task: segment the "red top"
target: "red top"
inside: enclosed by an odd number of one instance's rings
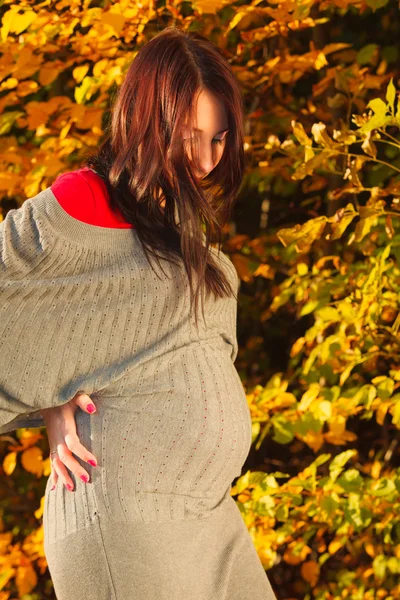
[[[74,171],[65,173],[58,176],[54,183],[50,187],[59,203],[66,212],[76,219],[92,225],[115,228],[134,228],[134,226],[126,222],[118,210],[118,217],[109,205],[109,195],[106,185],[100,176],[87,166]]]

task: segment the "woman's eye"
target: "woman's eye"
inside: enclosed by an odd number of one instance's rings
[[[216,138],[212,140],[212,143],[217,144],[223,144],[225,140],[225,138],[221,139],[216,139]],[[195,142],[195,139],[193,138],[183,138],[183,141],[189,141],[189,139],[193,139]]]

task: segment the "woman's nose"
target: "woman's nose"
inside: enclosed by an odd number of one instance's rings
[[[210,152],[208,152],[206,156],[203,154],[197,165],[197,170],[200,177],[202,178],[204,177],[214,169],[216,163],[215,156],[214,158]]]

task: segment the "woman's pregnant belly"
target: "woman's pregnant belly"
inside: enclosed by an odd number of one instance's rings
[[[233,479],[239,475],[251,447],[251,419],[246,397],[240,378],[231,360],[228,346],[221,339],[206,343],[202,342],[147,362],[135,374],[129,373],[131,392],[127,389],[123,395],[92,394],[97,410],[92,416],[81,411],[76,412],[77,432],[81,443],[96,456],[99,465],[95,468],[80,460],[91,477],[88,486],[92,485],[99,511],[110,519],[138,521],[188,519],[205,517],[223,501],[229,493]]]

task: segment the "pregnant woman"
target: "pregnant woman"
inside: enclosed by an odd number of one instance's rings
[[[46,425],[52,457],[52,476],[47,481],[43,521],[45,554],[58,600],[274,600],[275,596],[239,510],[230,493],[233,479],[240,475],[251,445],[251,419],[243,387],[234,365],[237,352],[236,328],[238,276],[229,258],[211,244],[216,233],[219,243],[244,172],[243,106],[240,89],[223,51],[199,34],[168,27],[142,47],[131,64],[113,107],[110,131],[97,152],[87,157],[85,167],[65,174],[15,210],[10,210],[0,225],[0,433]],[[87,409],[91,398],[97,409],[93,414]]]

